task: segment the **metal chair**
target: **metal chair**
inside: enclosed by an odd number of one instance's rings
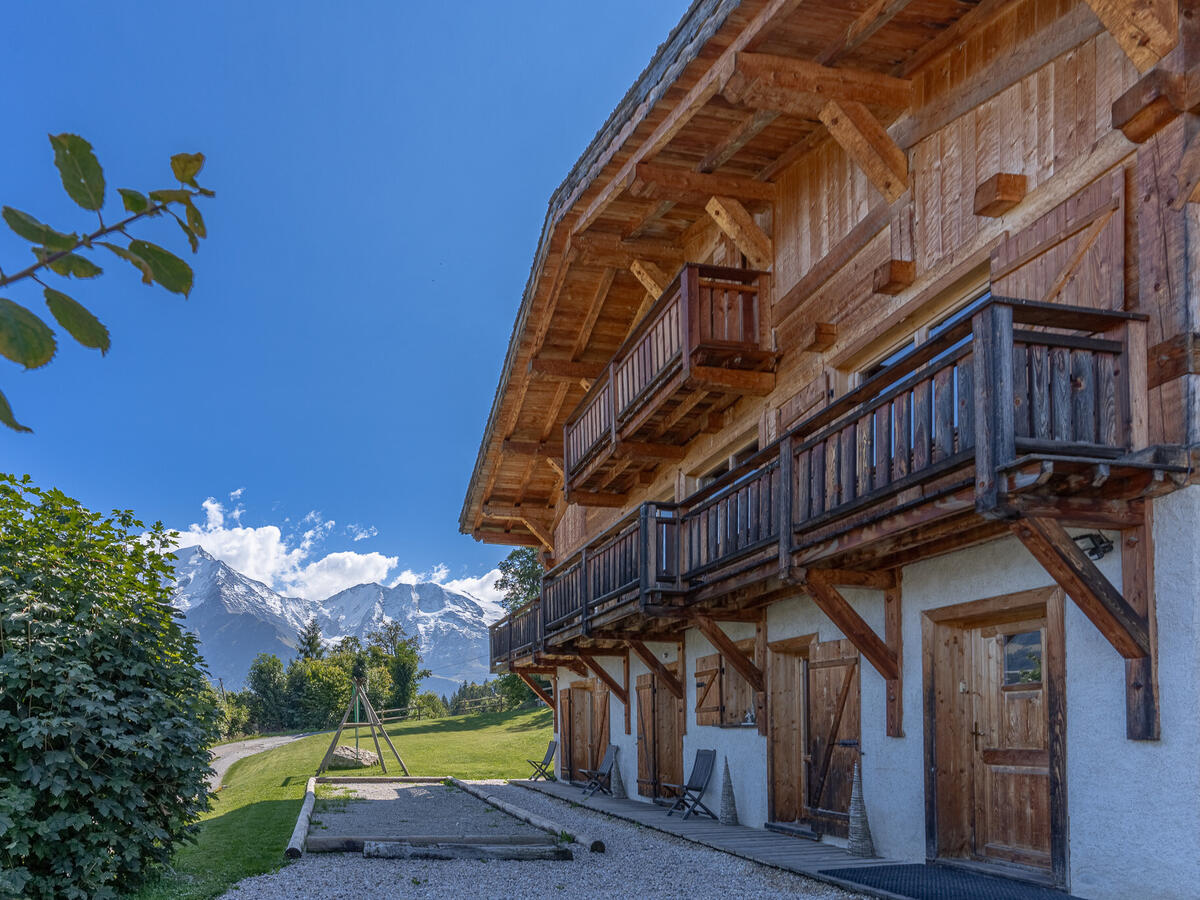
[[[548,746],[544,759],[540,762],[533,760],[526,760],[533,767],[534,773],[529,780],[534,781],[541,777],[549,781],[557,780],[550,768],[558,743],[556,740],[550,740]]]
[[[609,744],[598,768],[594,770],[581,768],[580,770],[589,779],[583,790],[585,798],[591,797],[597,791],[611,795],[611,777],[617,751],[617,746]]]
[[[718,818],[700,799],[707,787],[715,768],[716,752],[711,749],[696,750],[695,759],[689,776],[685,785],[663,784],[678,791],[679,795],[668,811],[668,816],[679,810],[684,810],[683,820],[699,810],[714,820]]]

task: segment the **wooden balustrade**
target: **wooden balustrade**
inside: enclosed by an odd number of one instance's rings
[[[986,514],[995,508],[1005,469],[1025,454],[1106,461],[1144,446],[1145,355],[1144,315],[993,298],[942,329],[936,336],[792,429],[788,434],[682,503],[644,503],[544,577],[538,618],[540,629],[533,639],[514,613],[492,627],[493,661],[576,626],[584,633],[598,609],[639,601],[642,608],[665,593],[683,594],[776,542],[786,558],[797,535],[956,470],[973,467],[977,509]],[[726,298],[710,299],[710,327],[740,335],[754,324],[743,310],[731,318],[726,311],[737,304]],[[651,335],[669,315],[648,325],[642,334]]]

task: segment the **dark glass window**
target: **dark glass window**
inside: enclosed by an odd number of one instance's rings
[[[1040,630],[1009,635],[1004,638],[1004,685],[1033,685],[1042,683],[1042,643]]]

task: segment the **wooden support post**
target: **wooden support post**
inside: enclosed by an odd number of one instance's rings
[[[670,671],[641,640],[633,640],[628,642],[629,646],[672,694],[679,700],[683,700],[685,696],[681,680]]]
[[[1123,596],[1136,613],[1146,618],[1150,645],[1150,656],[1126,660],[1127,737],[1132,740],[1158,740],[1160,736],[1157,667],[1157,646],[1154,575],[1154,544],[1152,534],[1152,508],[1147,501],[1136,501],[1143,513],[1143,522],[1121,533]]]
[[[997,517],[1000,506],[1001,483],[998,470],[1015,457],[1015,440],[1013,398],[1012,307],[1001,303],[993,303],[973,315],[974,349],[974,401],[976,468],[976,511],[987,518]]]
[[[767,270],[771,268],[774,256],[772,240],[757,224],[751,215],[740,202],[731,197],[713,196],[708,202],[705,208],[717,225],[733,242],[740,252],[744,254],[752,267],[756,269]]]
[[[662,295],[670,284],[670,278],[654,263],[646,260],[636,259],[631,262],[629,269],[632,273],[642,284],[650,295],[655,299]],[[640,315],[635,318],[635,324],[641,317]]]
[[[1138,659],[1150,656],[1150,642],[1146,616],[1138,613],[1099,570],[1058,521],[1046,518],[1030,517],[1015,521],[1011,527],[1015,534],[1121,655],[1127,659]]]
[[[907,156],[878,121],[861,102],[830,100],[822,109],[819,116],[833,137],[859,166],[889,203],[893,203],[905,193],[909,184]]]
[[[895,570],[893,577],[893,586],[884,590],[885,627],[885,641],[889,650],[894,654],[898,677],[886,681],[885,687],[886,697],[886,734],[891,737],[903,737],[902,704],[903,666],[902,619],[900,570]]]
[[[625,653],[622,658],[623,666],[623,681],[626,700],[624,704],[624,730],[626,735],[631,735],[631,709],[628,700],[630,689],[630,663],[629,654]]]
[[[900,679],[898,659],[884,640],[880,638],[827,579],[819,569],[809,569],[806,578],[806,586],[815,603],[857,649],[886,680]]]
[[[764,681],[768,670],[767,662],[768,637],[766,611],[764,609],[755,625],[754,661],[757,668],[764,673]],[[769,725],[766,686],[764,683],[764,690],[755,694],[755,705],[756,719],[759,735],[769,736]]]
[[[529,675],[524,672],[517,672],[518,676],[535,694],[553,710],[555,707],[555,699],[551,696]]]
[[[705,637],[717,650],[725,660],[730,665],[742,676],[757,694],[765,691],[765,680],[762,670],[748,657],[742,652],[713,619],[702,615],[696,618],[697,626]]]
[[[628,694],[624,687],[611,676],[594,656],[580,651],[580,657],[586,667],[608,687],[624,705],[628,706]]]

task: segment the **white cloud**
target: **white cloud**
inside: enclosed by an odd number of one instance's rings
[[[313,509],[297,523],[304,530],[288,534],[277,525],[246,526],[240,523],[245,509],[239,504],[231,509],[211,496],[202,503],[204,523],[193,523],[179,533],[180,547],[199,545],[234,569],[281,592],[319,602],[340,591],[359,584],[377,582],[391,586],[431,582],[480,598],[493,614],[498,614],[502,595],[494,586],[500,572],[496,569],[477,577],[449,579],[450,569],[440,562],[421,572],[406,567],[395,574],[399,559],[379,552],[360,553],[347,550],[320,552],[324,541],[333,533],[337,523]],[[344,530],[354,542],[378,535],[376,528],[351,525]],[[240,500],[244,487],[229,493],[231,501]]]

